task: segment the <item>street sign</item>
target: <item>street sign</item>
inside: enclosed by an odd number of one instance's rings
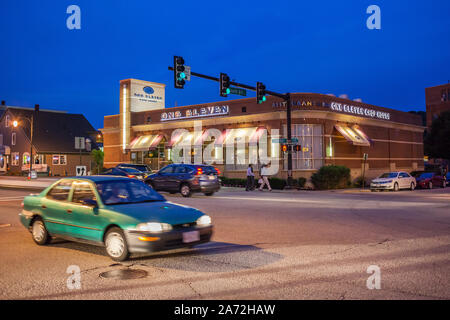
[[[189,66],[184,66],[185,68],[184,72],[185,74],[185,81],[190,81],[191,75],[191,67]]]
[[[85,149],[85,138],[83,137],[75,137],[75,149],[80,150]]]
[[[281,138],[277,139],[272,139],[272,143],[278,143],[283,144],[287,143],[287,139],[285,138]]]
[[[230,94],[233,94],[242,96],[246,96],[246,92],[247,92],[245,89],[237,88],[230,87],[229,90],[230,88]]]
[[[32,170],[30,176],[31,179],[37,179],[37,172],[34,170]]]
[[[87,174],[86,166],[76,166],[76,176],[86,176]]]
[[[298,143],[298,138],[292,138],[291,141],[291,143],[296,144]]]

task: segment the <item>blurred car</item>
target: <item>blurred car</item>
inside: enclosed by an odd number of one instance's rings
[[[132,178],[140,180],[144,180],[147,176],[148,175],[136,169],[132,168],[123,167],[119,168],[116,167],[108,169],[100,174],[101,175],[105,175],[122,176],[130,178]]]
[[[410,175],[409,173],[405,172],[390,172],[383,174],[377,178],[371,181],[370,187],[371,191],[382,190],[389,190],[398,191],[401,189],[407,189],[414,190],[416,186],[416,182],[415,178]]]
[[[175,193],[180,192],[183,197],[189,197],[195,192],[201,192],[208,196],[212,195],[220,189],[219,170],[213,166],[207,165],[175,164],[171,164],[164,167],[156,173],[149,176],[145,181],[148,184],[157,191],[167,191],[171,193]]]
[[[422,188],[426,188],[431,189],[435,187],[440,187],[445,188],[446,186],[446,182],[445,177],[440,175],[440,174],[433,172],[425,172],[421,174],[416,178],[417,183],[417,187]]]
[[[33,240],[40,246],[49,243],[52,237],[59,237],[69,240],[102,246],[106,247],[106,252],[114,261],[122,261],[127,259],[130,253],[139,252],[151,252],[192,246],[210,241],[213,230],[211,218],[200,211],[191,207],[178,205],[166,201],[164,197],[141,181],[122,177],[92,176],[80,178],[64,178],[59,180],[39,194],[25,197],[22,206],[22,210],[19,215],[21,223],[31,232]]]
[[[427,171],[413,171],[409,174],[412,176],[415,178],[416,178],[422,174],[423,173]]]
[[[150,175],[152,172],[151,168],[144,164],[133,164],[125,163],[121,163],[119,164],[115,167],[120,169],[125,168],[133,168],[137,170],[146,174],[146,175]]]

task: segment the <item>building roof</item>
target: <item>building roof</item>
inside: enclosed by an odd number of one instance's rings
[[[34,115],[33,145],[39,153],[77,153],[80,151],[75,148],[75,137],[81,137],[90,138],[91,142],[91,149],[96,149],[95,137],[97,132],[82,114],[70,114],[65,112],[45,111],[41,110],[36,114],[33,109],[8,107],[6,112],[12,114],[13,118],[21,118],[25,117],[30,118]],[[24,120],[22,128],[27,137],[30,138],[30,126],[29,121]]]

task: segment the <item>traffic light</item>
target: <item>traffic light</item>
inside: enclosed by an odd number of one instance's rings
[[[297,145],[299,144],[295,145],[294,149],[297,153],[298,152],[302,151],[301,146],[302,145]]]
[[[183,89],[184,87],[186,75],[184,71],[185,71],[184,60],[182,57],[178,56],[174,56],[174,84],[175,88],[179,88]]]
[[[220,76],[220,95],[223,97],[227,97],[228,94],[230,94],[230,79],[228,75],[223,73],[221,73]]]
[[[283,144],[281,147],[282,152],[287,153],[288,149],[288,145],[287,144]]]
[[[266,101],[266,91],[265,93],[266,88],[264,84],[260,82],[257,82],[256,92],[257,96],[257,103],[260,104]]]

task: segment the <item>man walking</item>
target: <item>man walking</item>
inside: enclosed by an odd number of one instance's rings
[[[269,182],[268,177],[268,171],[267,164],[263,164],[261,167],[260,171],[261,179],[262,179],[262,183],[260,184],[259,191],[263,191],[264,186],[267,185],[269,191],[272,191],[272,189]]]
[[[252,191],[255,189],[254,178],[254,174],[253,169],[251,164],[249,164],[247,171],[247,178],[246,191]]]

